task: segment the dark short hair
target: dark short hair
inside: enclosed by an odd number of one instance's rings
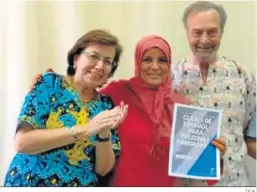
[[[75,56],[81,54],[81,53],[84,49],[90,45],[95,44],[107,45],[116,47],[115,48],[115,54],[114,61],[113,59],[114,64],[110,73],[110,78],[114,73],[117,69],[122,51],[122,47],[117,37],[105,30],[91,30],[78,39],[74,46],[71,49],[68,53],[67,59],[68,61],[67,75],[69,75],[73,76],[75,73],[74,64],[74,60]]]

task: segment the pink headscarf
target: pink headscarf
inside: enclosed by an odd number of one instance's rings
[[[136,47],[135,56],[135,76],[129,80],[129,86],[133,93],[134,98],[134,103],[136,103],[138,107],[146,112],[153,123],[154,124],[153,129],[153,144],[150,152],[155,156],[160,154],[156,154],[156,150],[158,147],[158,151],[164,151],[160,148],[168,150],[169,148],[170,137],[172,120],[174,104],[176,102],[180,103],[184,103],[184,99],[172,91],[172,84],[171,75],[169,75],[166,81],[163,85],[156,89],[151,88],[144,83],[141,77],[141,65],[143,56],[146,51],[151,48],[156,47],[163,51],[168,61],[169,70],[171,67],[171,49],[167,41],[161,37],[156,35],[151,35],[145,37],[139,41]]]

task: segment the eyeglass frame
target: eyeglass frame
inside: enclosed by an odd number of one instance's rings
[[[102,60],[105,66],[113,68],[117,65],[115,61],[113,60],[111,61],[105,57],[100,55],[99,53],[95,52],[90,52],[83,50],[85,51],[83,51],[80,53],[86,56],[86,57],[92,60],[97,63],[98,61]],[[109,63],[111,64],[106,64],[106,62],[105,61],[111,62]],[[91,57],[93,56],[97,56],[97,58]]]

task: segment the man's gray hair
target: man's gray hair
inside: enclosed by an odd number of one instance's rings
[[[222,5],[217,5],[211,2],[207,1],[197,1],[188,6],[185,10],[183,14],[183,21],[185,28],[187,25],[187,23],[189,15],[194,12],[195,13],[199,12],[206,11],[213,9],[218,12],[220,20],[220,24],[221,32],[223,33],[227,18],[226,12],[225,11]]]

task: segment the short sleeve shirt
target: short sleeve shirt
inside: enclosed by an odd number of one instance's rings
[[[251,124],[248,127],[250,121],[254,115],[256,104],[256,82],[254,77],[245,69],[234,61],[225,57],[219,57],[216,63],[209,65],[207,79],[206,83],[203,82],[199,65],[195,64],[188,59],[184,59],[174,65],[172,69],[173,81],[173,89],[177,92],[183,95],[191,101],[194,105],[207,108],[222,110],[223,116],[221,126],[221,136],[224,137],[227,144],[227,149],[224,158],[224,166],[222,178],[217,185],[220,186],[248,186],[248,176],[246,170],[245,159],[247,155],[247,151],[246,144],[244,140],[244,135],[252,135],[256,128]],[[254,119],[250,122],[254,124]]]
[[[92,136],[87,140],[79,140],[75,143],[47,151],[43,153],[32,155],[21,153],[17,153],[11,163],[8,171],[6,175],[4,186],[32,186],[53,187],[51,186],[61,187],[68,186],[66,187],[78,186],[82,187],[89,186],[95,186],[97,182],[97,177],[94,170],[95,164],[95,149],[97,140],[96,136]],[[75,125],[85,125],[92,118],[102,111],[113,108],[113,103],[110,98],[100,93],[93,99],[87,103],[82,102],[76,90],[65,81],[64,77],[51,73],[45,73],[37,83],[34,88],[26,97],[19,116],[19,129],[22,129],[22,124],[26,123],[37,129],[56,129],[65,127],[69,128]],[[120,150],[120,144],[118,135],[116,131],[112,129],[112,145],[116,156],[119,156]]]

